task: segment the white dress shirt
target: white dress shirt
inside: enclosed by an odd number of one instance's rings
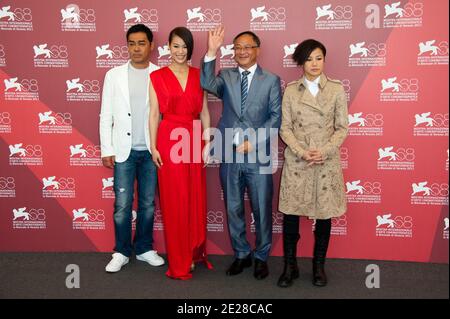
[[[305,77],[305,83],[308,89],[315,98],[319,91],[319,86],[320,76],[315,79],[316,80],[310,81]]]

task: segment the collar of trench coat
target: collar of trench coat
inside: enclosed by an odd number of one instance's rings
[[[328,80],[327,76],[323,73],[320,75],[320,79],[319,84],[320,89],[323,89],[325,86]],[[303,75],[298,81],[298,89],[300,90],[302,85],[305,88],[307,88],[305,84],[305,76]]]
[[[329,79],[327,77],[323,72],[320,76],[319,85],[320,90],[316,97],[313,96],[309,91],[306,84],[305,83],[305,76],[302,76],[300,79],[296,81],[297,83],[297,89],[300,91],[308,92],[306,94],[302,94],[301,101],[303,103],[315,109],[322,115],[324,111],[321,106],[324,98],[322,94],[321,93],[325,87],[325,86]]]

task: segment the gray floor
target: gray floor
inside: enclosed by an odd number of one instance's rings
[[[110,254],[100,253],[0,253],[0,298],[6,299],[13,298],[103,298],[204,299],[278,299],[367,298],[371,299],[386,298],[449,298],[449,264],[439,264],[335,259],[328,260],[326,266],[329,282],[328,286],[322,288],[311,286],[311,260],[306,258],[298,259],[301,273],[299,278],[292,287],[283,289],[275,285],[282,270],[283,262],[281,257],[270,257],[269,262],[270,276],[264,280],[258,281],[252,277],[252,268],[246,269],[242,274],[231,277],[225,276],[225,271],[232,260],[232,256],[209,256],[214,266],[214,270],[209,270],[202,266],[198,266],[194,273],[194,278],[188,281],[172,280],[165,276],[166,266],[156,268],[134,259],[118,273],[114,274],[105,273],[104,268],[110,258]],[[365,268],[371,264],[377,265],[380,272],[380,288],[366,288],[366,277],[370,275]],[[67,289],[66,278],[74,275],[65,271],[69,264],[78,265],[80,272],[80,288]]]

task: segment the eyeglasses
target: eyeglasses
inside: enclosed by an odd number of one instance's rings
[[[254,46],[242,46],[244,47],[239,46],[235,46],[231,49],[237,52],[241,51],[245,52],[243,51],[250,51],[248,50],[260,47],[256,45]]]

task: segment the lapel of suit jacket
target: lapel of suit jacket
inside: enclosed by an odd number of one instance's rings
[[[261,83],[264,79],[264,75],[259,65],[258,65],[256,69],[249,87],[248,94],[246,102],[244,106],[244,113],[247,109],[247,108],[249,101],[251,101],[256,98],[258,92],[260,87],[261,87]]]
[[[235,97],[235,103],[232,103],[233,109],[235,110],[236,114],[241,115],[241,84],[240,73],[238,67],[235,68],[230,71],[230,77],[232,82],[231,85],[234,97]]]
[[[127,62],[127,63],[121,66],[120,72],[118,75],[118,82],[123,95],[126,101],[128,110],[130,111],[131,110],[130,101],[129,91],[128,78],[128,70],[130,61]]]

